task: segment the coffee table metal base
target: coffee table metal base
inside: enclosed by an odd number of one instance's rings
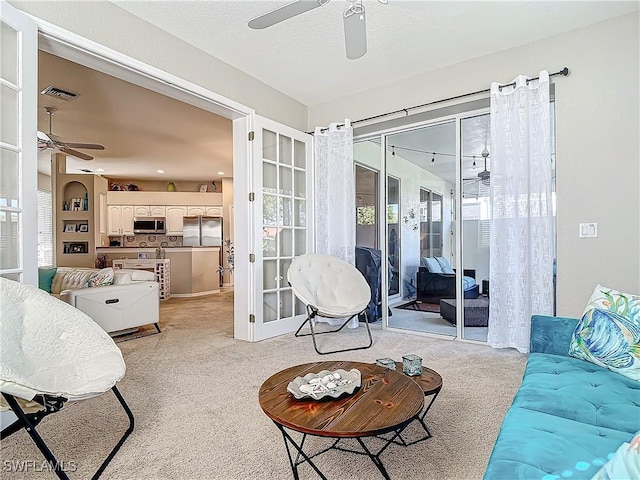
[[[295,440],[284,426],[274,422],[274,423],[282,433],[294,479],[299,480],[298,466],[305,463],[309,464],[322,480],[328,480],[312,459],[331,450],[336,450],[368,456],[386,480],[391,480],[379,456],[393,443],[408,445],[411,444],[397,442],[397,437],[401,438],[401,433],[404,427],[390,433],[391,438],[377,437],[386,443],[375,453],[367,446],[361,437],[352,438],[358,442],[362,449],[362,451],[345,448],[339,446],[339,442],[344,438],[336,438],[330,446],[311,455],[304,452],[304,445],[308,434],[303,434],[299,444]],[[417,417],[422,424],[426,428],[421,418]],[[290,444],[293,448],[293,453]]]
[[[403,437],[402,432],[397,435],[397,439],[393,439],[393,443],[404,446],[410,446],[420,442],[428,439],[432,437],[432,435],[429,430],[424,420],[425,417],[438,395],[441,389],[437,389],[432,395],[430,402],[426,406],[424,410],[420,415],[416,416],[415,421],[419,423],[421,427],[425,431],[425,435],[421,437],[409,441]]]

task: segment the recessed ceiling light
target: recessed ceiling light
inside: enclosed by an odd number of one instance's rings
[[[163,174],[166,173],[164,172],[166,171],[160,169],[155,171],[158,173]]]
[[[99,172],[105,172],[106,170],[102,168],[97,168],[96,171]]]
[[[218,171],[217,173],[220,175],[225,175],[225,172],[223,171]]]

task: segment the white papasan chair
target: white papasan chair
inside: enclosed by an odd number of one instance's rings
[[[68,402],[83,400],[100,395],[111,389],[129,418],[129,427],[93,476],[98,478],[133,430],[134,420],[132,413],[115,385],[125,375],[125,364],[119,349],[109,335],[87,315],[79,310],[35,287],[0,278],[0,405],[3,410],[11,409],[17,418],[15,422],[3,429],[0,435],[3,439],[24,427],[59,478],[68,479],[62,464],[57,460],[35,428],[45,416],[58,412]]]
[[[295,333],[295,337],[311,335],[315,351],[320,355],[370,348],[373,342],[366,311],[371,298],[371,289],[361,272],[352,265],[332,255],[313,253],[309,253],[294,258],[287,272],[287,279],[296,297],[306,305],[307,317]],[[368,343],[361,346],[325,351],[319,351],[315,335],[339,332],[350,323],[358,327],[358,317],[363,314],[368,337]],[[314,326],[317,317],[324,317],[328,319],[346,319],[338,329],[320,332],[316,332]],[[309,325],[310,333],[300,334],[301,330],[305,324]]]

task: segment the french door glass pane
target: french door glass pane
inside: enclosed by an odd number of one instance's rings
[[[18,146],[18,131],[19,123],[17,122],[19,109],[18,107],[19,101],[19,96],[18,92],[4,85],[0,85],[0,97],[2,100],[2,108],[0,111],[0,140],[5,143],[15,146]]]
[[[279,136],[280,142],[280,163],[286,165],[292,165],[292,152],[291,150],[292,146],[291,142],[291,138],[282,135]]]
[[[287,318],[293,316],[293,300],[294,300],[292,292],[290,289],[285,289],[280,291],[280,318]]]
[[[263,158],[267,160],[277,161],[277,134],[268,130],[263,129]]]
[[[278,293],[276,292],[263,293],[263,318],[264,322],[268,322],[273,321],[278,319]]]
[[[278,179],[277,174],[277,169],[276,165],[264,162],[263,167],[263,192],[273,194],[277,193],[277,183]]]
[[[301,255],[306,253],[306,231],[302,229],[294,229],[295,239],[295,256]]]
[[[15,208],[19,207],[19,191],[20,169],[19,154],[4,148],[0,148],[0,207],[11,207]]]
[[[301,168],[306,169],[306,147],[304,143],[296,140],[294,142],[294,162],[295,166]]]
[[[294,225],[297,227],[306,227],[306,201],[302,200],[297,200],[297,198],[294,202]]]
[[[15,212],[0,211],[0,270],[15,269],[20,267],[21,250],[20,247],[20,229],[19,214]]]
[[[15,85],[18,83],[18,32],[3,22],[0,22],[0,43],[2,46],[2,55],[0,55],[0,77],[9,82]]]
[[[294,172],[294,196],[299,197],[306,197],[306,176],[304,171],[296,170]]]
[[[278,242],[280,246],[280,256],[285,257],[289,257],[293,256],[294,245],[293,244],[293,230],[283,228],[280,232],[278,236]]]
[[[263,262],[263,286],[264,290],[270,290],[278,288],[277,280],[278,272],[277,264],[277,260],[269,260]]]
[[[292,182],[292,169],[288,167],[279,166],[280,182],[280,193],[283,195],[292,195],[293,191]]]

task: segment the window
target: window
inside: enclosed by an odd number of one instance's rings
[[[38,190],[37,194],[38,216],[38,266],[49,266],[53,265],[53,241],[52,208],[52,194],[50,191]]]
[[[420,188],[420,251],[422,257],[433,257],[442,255],[442,209],[443,207],[442,196],[427,189]]]
[[[378,172],[356,164],[355,170],[356,188],[355,194],[356,196],[356,245],[378,249],[378,214],[377,210],[378,204]]]

